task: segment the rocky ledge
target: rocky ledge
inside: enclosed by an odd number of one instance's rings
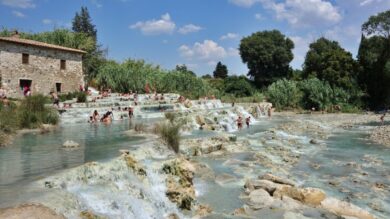
[[[269,174],[265,174],[255,179],[247,180],[244,187],[245,191],[240,198],[246,203],[243,207],[235,210],[234,215],[251,218],[255,218],[266,215],[277,217],[282,215],[286,218],[315,218],[319,217],[330,218],[347,218],[370,219],[374,219],[374,216],[368,212],[350,203],[327,196],[323,190],[315,188],[302,188],[297,186],[293,181]]]

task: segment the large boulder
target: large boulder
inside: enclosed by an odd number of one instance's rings
[[[254,190],[249,194],[249,198],[248,205],[253,209],[260,209],[268,206],[272,204],[274,200],[267,191],[266,191],[262,189],[256,189],[258,190]]]
[[[345,216],[354,217],[360,219],[374,219],[374,216],[369,213],[369,212],[358,207],[350,203],[338,200],[339,199],[329,197],[329,198],[324,199],[321,203],[320,207],[324,208],[326,210],[336,214],[340,216]]]
[[[321,203],[326,197],[326,196],[325,192],[319,189],[315,188],[299,188],[287,186],[285,186],[277,188],[273,195],[275,197],[279,197],[288,196],[303,203],[307,205],[317,206],[321,204]]]

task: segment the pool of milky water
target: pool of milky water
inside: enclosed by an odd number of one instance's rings
[[[128,130],[134,126],[135,122],[123,121],[117,121],[110,125],[82,123],[78,124],[63,124],[55,130],[46,134],[32,133],[24,134],[15,138],[12,144],[4,148],[0,148],[0,206],[7,206],[7,202],[12,202],[17,199],[19,194],[24,195],[21,188],[32,181],[37,180],[62,170],[78,166],[91,161],[104,161],[119,156],[119,149],[130,149],[138,146],[148,140],[144,138],[127,136],[124,132]],[[80,144],[80,148],[76,150],[72,150],[63,148],[63,142],[71,140]],[[153,122],[148,120],[142,122]]]

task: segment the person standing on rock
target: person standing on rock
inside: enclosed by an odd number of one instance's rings
[[[380,118],[382,126],[384,125],[384,119],[386,115],[386,111]]]

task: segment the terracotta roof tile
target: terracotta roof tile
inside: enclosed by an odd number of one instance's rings
[[[65,47],[52,44],[45,43],[37,41],[32,40],[24,39],[13,37],[0,37],[0,41],[2,41],[20,44],[29,45],[34,46],[47,48],[72,52],[85,54],[86,52],[82,50]]]

